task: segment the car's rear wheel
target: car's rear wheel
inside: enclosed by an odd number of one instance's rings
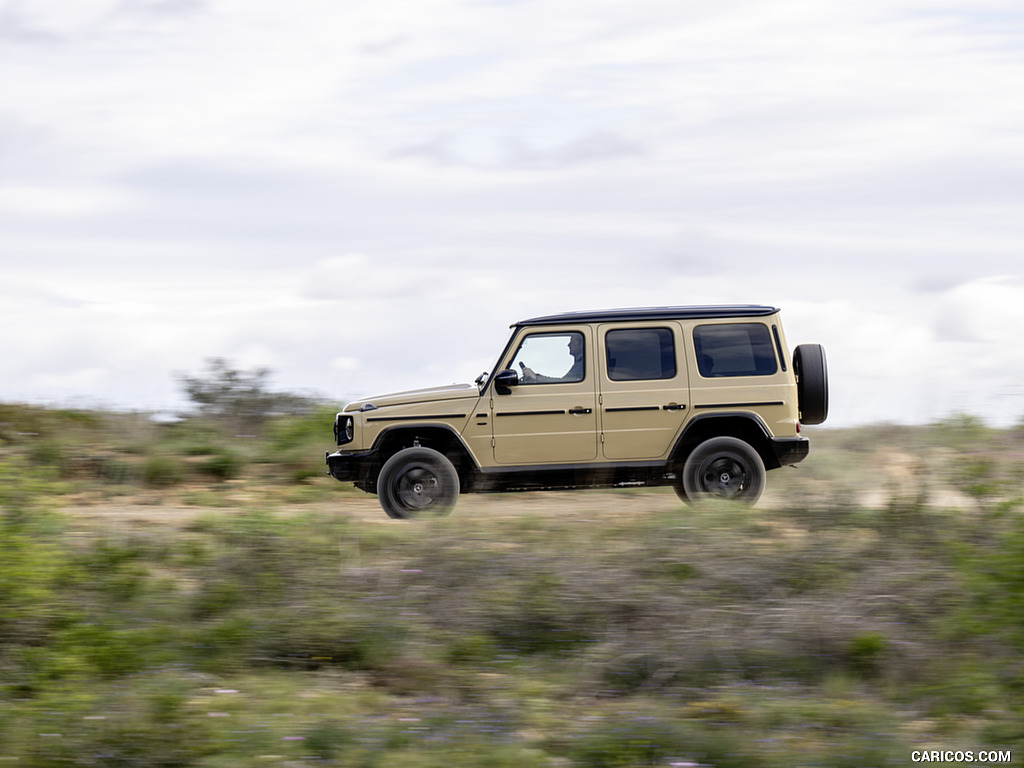
[[[759,499],[764,489],[766,472],[763,461],[758,453],[752,446],[740,439],[729,437],[717,437],[705,441],[696,447],[684,464],[681,480],[686,499],[696,502],[709,499],[730,499],[753,505]]]
[[[380,472],[377,483],[379,503],[389,517],[403,519],[427,516],[441,516],[449,514],[456,503],[460,490],[458,473],[449,459],[433,449],[417,446],[398,451],[386,461]]]

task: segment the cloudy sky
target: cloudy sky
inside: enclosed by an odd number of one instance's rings
[[[514,320],[550,312],[621,306],[743,302],[781,306],[790,344],[821,342],[829,352],[834,426],[890,421],[913,424],[963,410],[1008,425],[1024,416],[1024,11],[1019,0],[384,0],[0,0],[0,401],[172,410],[184,405],[177,374],[200,372],[207,357],[224,356],[239,368],[270,367],[273,387],[341,400],[388,390],[470,380],[491,365]]]

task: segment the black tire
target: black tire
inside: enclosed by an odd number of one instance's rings
[[[696,447],[685,462],[682,474],[682,487],[689,500],[696,502],[711,499],[725,499],[738,501],[751,505],[755,504],[764,490],[766,472],[763,461],[758,453],[752,446],[740,439],[729,437],[710,438]]]
[[[692,503],[690,498],[687,493],[683,483],[683,479],[682,468],[677,474],[676,479],[673,481],[672,486],[679,500],[688,505]]]
[[[805,344],[795,347],[793,358],[793,366],[798,382],[798,403],[801,424],[814,425],[823,423],[827,418],[829,406],[828,378],[826,357],[823,347],[817,344]]]
[[[378,477],[377,486],[379,502],[388,517],[399,519],[428,516],[443,516],[449,514],[457,501],[460,490],[458,473],[449,459],[433,449],[422,447],[411,447],[397,452],[385,462]]]

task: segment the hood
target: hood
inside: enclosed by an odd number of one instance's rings
[[[360,399],[352,402],[345,406],[344,412],[358,411],[364,408],[369,409],[370,405],[380,408],[391,406],[444,401],[479,397],[479,391],[476,385],[470,384],[453,384],[451,385],[384,394]]]

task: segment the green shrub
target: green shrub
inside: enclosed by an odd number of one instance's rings
[[[280,467],[288,481],[295,483],[304,483],[312,478],[325,476],[325,468],[323,460],[324,451],[334,445],[332,429],[335,416],[341,406],[319,406],[305,415],[277,417],[271,424],[268,440],[261,445],[260,461]]]
[[[1024,518],[1016,516],[1008,522],[1005,530],[996,532],[991,542],[967,551],[960,564],[960,571],[974,599],[960,609],[959,624],[973,634],[991,635],[1003,640],[1019,651],[1024,651]]]
[[[244,603],[244,586],[240,581],[218,580],[204,580],[192,599],[191,615],[198,619],[207,619],[225,614]]]
[[[941,671],[925,686],[921,689],[928,704],[928,711],[931,716],[943,717],[952,716],[980,716],[987,710],[1001,706],[1007,694],[1000,680],[1001,675],[976,659],[946,658],[941,665]]]
[[[31,464],[53,467],[59,469],[63,469],[68,451],[68,447],[58,439],[51,437],[37,439],[31,443],[27,455]]]
[[[885,636],[878,632],[867,632],[855,636],[850,640],[847,650],[847,658],[849,666],[854,673],[866,678],[874,677],[879,673],[884,655],[888,648],[889,644]]]
[[[495,659],[499,654],[495,639],[489,635],[474,633],[458,635],[446,643],[446,658],[449,663],[457,665],[471,665],[483,663]]]
[[[325,720],[316,724],[306,732],[304,739],[304,751],[310,753],[310,757],[318,760],[331,761],[338,757],[357,742],[355,735],[337,723],[329,720]]]
[[[979,501],[983,501],[997,497],[1005,491],[1008,483],[1001,471],[1000,465],[995,456],[988,453],[981,454],[962,454],[958,459],[951,473],[951,478],[955,486],[971,497]]]
[[[258,627],[258,652],[263,658],[274,663],[293,664],[312,667],[337,666],[353,670],[383,671],[399,656],[407,630],[398,623],[390,621],[383,616],[361,615],[348,606],[329,605],[315,606],[305,605],[300,610],[287,614],[261,615]]]
[[[623,717],[606,716],[595,720],[584,731],[572,735],[565,750],[573,764],[586,768],[633,768],[637,766],[662,766],[677,762],[700,762],[723,768],[741,767],[752,768],[762,764],[754,755],[745,753],[743,746],[738,740],[723,733],[718,735],[709,727],[698,728],[682,724],[658,715],[635,715]]]
[[[157,488],[165,488],[179,484],[184,477],[185,473],[182,463],[175,457],[159,455],[150,457],[146,462],[143,471],[143,478],[146,485]]]
[[[48,768],[69,765],[99,765],[123,768],[182,768],[193,765],[216,750],[209,716],[188,704],[190,689],[186,682],[170,674],[141,678],[132,685],[102,691],[88,709],[73,701],[53,701],[46,711],[34,715],[23,732],[23,755],[28,765]]]
[[[103,482],[120,485],[136,482],[140,475],[140,469],[136,464],[121,459],[106,457],[99,460],[96,471],[97,478]]]
[[[14,643],[37,644],[45,641],[55,620],[53,605],[57,598],[63,570],[63,560],[59,537],[63,529],[63,519],[43,506],[52,486],[38,470],[17,460],[0,459],[0,664],[4,645]]]
[[[257,655],[256,644],[258,633],[258,623],[246,612],[234,612],[218,617],[190,624],[183,634],[182,645],[188,652],[188,665],[206,672],[221,675],[238,673],[251,668]]]
[[[972,414],[960,413],[945,418],[935,423],[934,428],[937,437],[941,444],[960,450],[974,449],[990,440],[995,432],[979,417]]]
[[[108,678],[115,678],[143,671],[169,657],[173,657],[173,653],[162,653],[175,633],[166,626],[136,627],[82,621],[55,635],[53,642],[53,653],[68,659],[75,659],[93,674]],[[54,670],[48,670],[52,677],[58,678],[64,675]]]
[[[243,461],[237,454],[224,449],[220,449],[202,463],[201,468],[204,473],[221,480],[229,480],[239,477],[243,468]]]

